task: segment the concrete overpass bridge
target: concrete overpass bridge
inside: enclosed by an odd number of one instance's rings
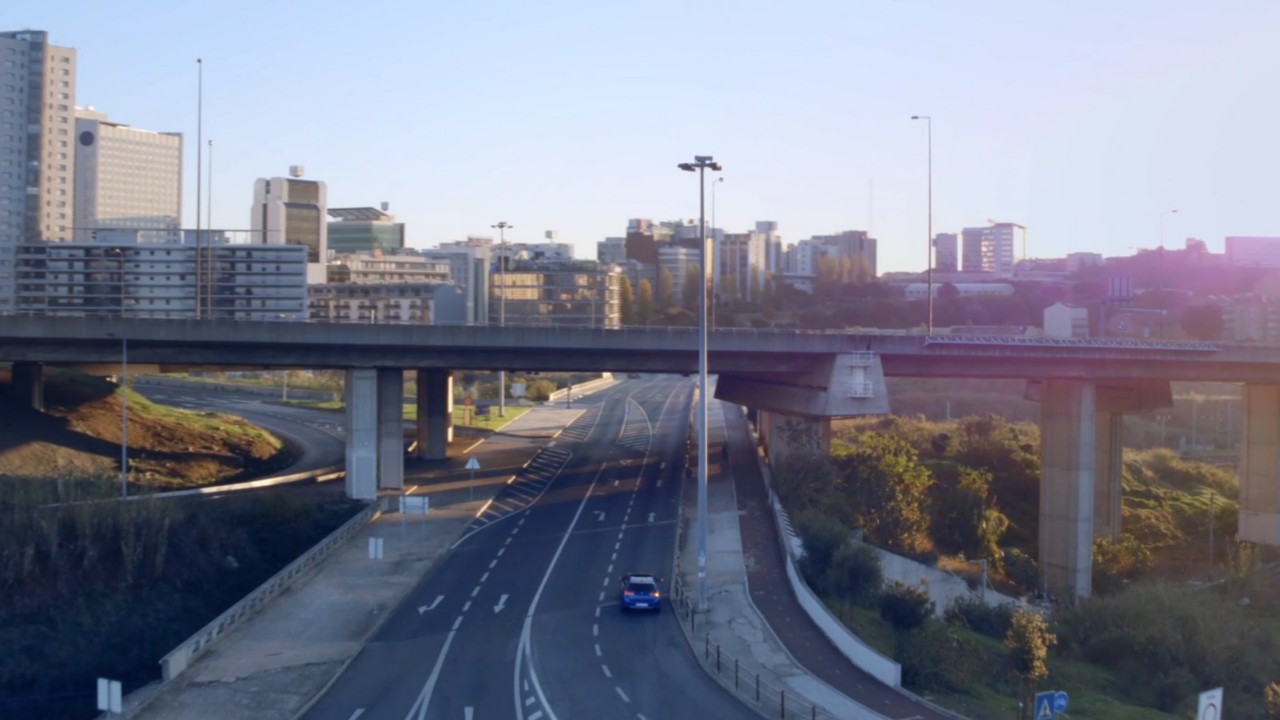
[[[1042,469],[1039,558],[1046,587],[1056,595],[1090,595],[1092,538],[1120,534],[1121,418],[1124,413],[1170,406],[1169,381],[1218,381],[1244,383],[1244,444],[1240,473],[1240,538],[1280,546],[1280,348],[1199,343],[1151,343],[1112,339],[1046,339],[860,332],[850,333],[721,329],[710,334],[709,370],[719,376],[716,397],[760,410],[760,430],[772,456],[797,451],[796,442],[823,451],[829,444],[831,419],[889,412],[886,376],[1025,379],[1028,396],[1041,402]],[[130,365],[155,370],[328,368],[346,371],[347,489],[352,497],[372,498],[380,488],[402,487],[404,454],[400,435],[404,369],[418,371],[418,451],[424,459],[442,458],[452,433],[452,372],[460,369],[693,373],[697,370],[697,329],[376,325],[4,316],[0,318],[0,361],[14,362],[15,389],[34,406],[42,405],[41,368],[46,364],[116,369],[126,340]]]

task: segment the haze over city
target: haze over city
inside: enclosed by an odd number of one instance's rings
[[[390,204],[415,248],[483,234],[499,219],[515,224],[508,240],[531,242],[552,228],[583,257],[593,257],[596,241],[624,233],[628,217],[696,218],[697,181],[674,166],[705,152],[725,164],[725,182],[717,188],[717,226],[744,231],[757,220],[776,220],[786,242],[845,229],[869,229],[879,241],[880,271],[919,270],[926,263],[926,127],[910,115],[933,117],[934,232],[953,232],[994,219],[1027,225],[1030,256],[1051,257],[1084,250],[1118,255],[1159,244],[1161,213],[1180,210],[1165,226],[1166,245],[1196,236],[1220,252],[1224,235],[1280,235],[1270,204],[1270,173],[1280,156],[1270,125],[1280,53],[1272,38],[1280,7],[1268,2],[1089,2],[1051,8],[1008,2],[807,3],[783,7],[766,2],[648,3],[644,7],[572,2],[459,4],[230,2],[198,6],[153,2],[96,3],[55,1],[5,7],[0,26],[48,29],[53,43],[78,49],[77,105],[93,105],[121,123],[185,134],[184,225],[194,225],[197,56],[204,59],[204,138],[214,140],[213,225],[246,228],[254,178],[282,174],[295,163],[329,186],[331,206]]]

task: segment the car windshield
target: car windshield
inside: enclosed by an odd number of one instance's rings
[[[629,583],[627,589],[633,592],[644,593],[651,593],[656,590],[655,584],[651,581],[634,581]]]

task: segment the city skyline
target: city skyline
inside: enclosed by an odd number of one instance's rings
[[[430,10],[372,3],[368,31],[353,35],[342,13],[299,12],[288,2],[262,7],[233,2],[214,9],[126,4],[124,9],[56,3],[4,13],[5,29],[46,29],[52,43],[78,50],[76,105],[108,107],[119,122],[195,135],[197,56],[204,59],[204,137],[217,140],[213,225],[241,228],[255,178],[279,175],[296,163],[329,186],[334,206],[365,206],[388,200],[416,249],[488,232],[497,219],[514,224],[508,240],[531,242],[552,228],[583,257],[594,257],[595,242],[624,233],[626,218],[696,218],[698,189],[674,167],[697,153],[714,153],[726,166],[716,194],[716,226],[734,231],[774,219],[786,243],[848,229],[869,230],[880,242],[880,270],[923,270],[926,250],[926,130],[913,113],[933,117],[933,232],[956,232],[995,219],[1027,225],[1031,257],[1053,257],[1079,250],[1118,254],[1159,244],[1163,212],[1180,210],[1163,224],[1168,247],[1199,236],[1217,253],[1227,235],[1280,235],[1268,202],[1268,172],[1280,155],[1265,126],[1273,100],[1258,94],[1280,54],[1265,35],[1280,9],[1257,1],[1205,8],[1194,2],[1075,5],[1068,11],[994,2],[968,8],[926,2],[862,9],[820,3],[780,13],[763,3],[575,9],[571,4]],[[195,142],[184,154],[184,226],[194,226]]]

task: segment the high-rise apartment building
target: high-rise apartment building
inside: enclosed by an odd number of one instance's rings
[[[322,283],[326,281],[326,265],[328,257],[327,188],[324,182],[301,179],[302,168],[294,165],[291,169],[291,177],[261,178],[255,181],[254,202],[251,211],[250,227],[262,244],[294,244],[307,246],[308,283]]]
[[[14,311],[15,252],[18,244],[46,241],[67,241],[72,239],[74,187],[74,156],[73,141],[76,68],[76,50],[50,45],[45,31],[27,30],[0,33],[0,314]]]
[[[74,236],[77,243],[93,240],[95,229],[122,229],[139,230],[142,242],[178,242],[181,215],[182,151],[183,138],[180,133],[148,131],[109,121],[108,116],[89,107],[76,109],[75,133]]]
[[[961,235],[963,272],[989,272],[1001,277],[1011,277],[1014,271],[1015,253],[1014,231],[1017,226],[1012,223],[998,223],[987,227],[975,228],[964,228]]]

